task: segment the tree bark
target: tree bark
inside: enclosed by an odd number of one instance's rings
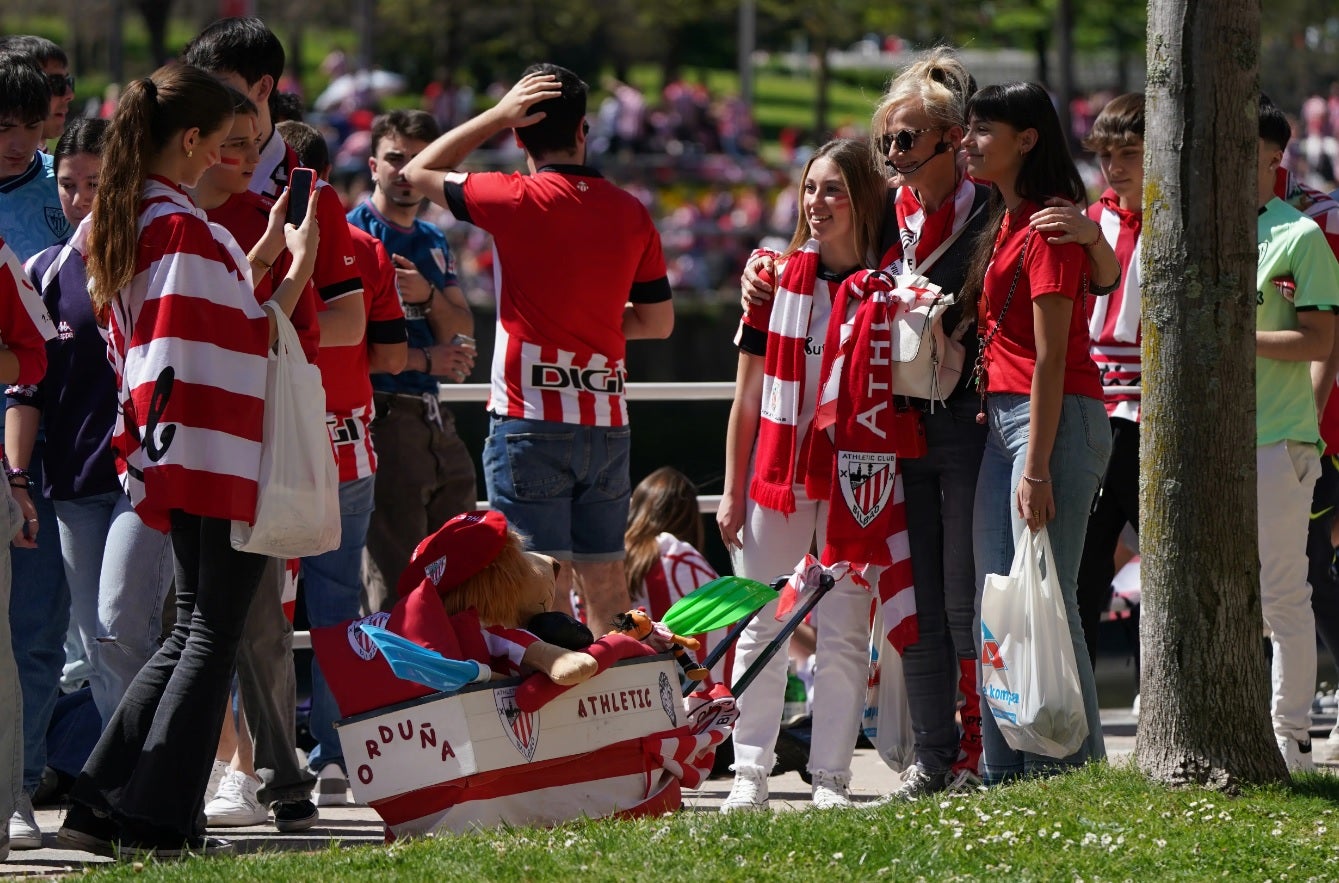
[[[1136,745],[1137,765],[1153,778],[1172,784],[1205,784],[1232,790],[1243,784],[1283,780],[1288,776],[1269,721],[1269,678],[1263,652],[1255,493],[1254,304],[1259,12],[1256,0],[1149,0],[1146,150],[1142,274],[1143,392],[1140,496],[1143,598],[1141,608],[1141,716]]]
[[[831,69],[829,57],[830,41],[826,34],[815,34],[814,39],[814,51],[817,64],[815,82],[814,129],[814,144],[822,144],[830,138],[827,120],[829,107],[829,89],[831,77]]]

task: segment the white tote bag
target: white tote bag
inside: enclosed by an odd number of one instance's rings
[[[1046,528],[1034,533],[1026,528],[1016,542],[1016,552],[1010,575],[987,574],[981,606],[982,690],[988,706],[1007,743],[1014,749],[1061,759],[1074,753],[1089,733],[1072,641]]]
[[[281,558],[295,558],[320,554],[337,548],[341,540],[338,475],[325,418],[325,395],[319,368],[308,363],[290,319],[277,306],[267,302],[264,306],[274,316],[278,330],[276,344],[269,355],[258,500],[254,524],[233,520],[230,539],[234,549]]]
[[[876,612],[870,643],[869,673],[866,699],[862,722],[863,732],[875,747],[881,759],[894,771],[900,773],[915,761],[914,738],[901,656],[889,643],[886,630],[882,626],[881,610]]]
[[[893,320],[892,339],[892,357],[895,363],[893,380],[894,394],[943,402],[952,393],[962,374],[965,358],[965,348],[961,342],[945,332],[942,321],[944,312],[955,303],[955,296],[941,291],[940,287],[924,276],[900,275],[892,278],[895,287],[888,297],[900,303]]]

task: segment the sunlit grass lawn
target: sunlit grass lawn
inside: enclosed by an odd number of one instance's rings
[[[1172,791],[1148,782],[1129,767],[1094,767],[1060,778],[1023,784],[978,795],[865,810],[826,812],[801,811],[756,815],[686,812],[652,820],[583,822],[549,830],[509,829],[380,847],[334,848],[316,854],[286,854],[210,859],[139,868],[123,866],[91,873],[96,879],[301,881],[362,880],[599,881],[660,880],[686,881],[1015,880],[1339,880],[1339,776],[1308,776],[1291,787],[1253,789],[1236,798],[1198,789]]]

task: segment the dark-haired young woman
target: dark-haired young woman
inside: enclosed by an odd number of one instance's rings
[[[243,624],[267,559],[231,548],[231,521],[253,521],[257,497],[269,346],[275,337],[275,319],[253,296],[253,273],[269,272],[286,242],[294,261],[270,301],[289,314],[310,274],[318,233],[309,213],[301,228],[280,225],[287,200],[277,202],[268,232],[247,256],[223,228],[211,225],[185,191],[216,161],[232,122],[236,95],[212,76],[189,66],[175,64],[127,86],[105,140],[103,170],[91,219],[76,235],[75,244],[86,256],[94,313],[109,326],[109,352],[117,373],[120,413],[112,440],[122,485],[145,523],[170,534],[175,563],[177,621],[169,637],[132,682],[72,790],[73,803],[58,838],[66,846],[127,858],[155,852],[160,858],[227,847],[202,837],[203,801]]]
[[[1015,542],[1025,527],[1035,532],[1048,526],[1081,684],[1089,732],[1079,749],[1068,758],[1056,759],[1015,751],[1007,743],[983,703],[984,777],[987,785],[1105,757],[1093,674],[1076,606],[1077,576],[1088,516],[1112,444],[1098,371],[1092,360],[1083,301],[1088,288],[1089,262],[1083,248],[1074,242],[1054,243],[1029,226],[1029,218],[1055,196],[1078,203],[1085,195],[1048,94],[1037,84],[1011,83],[977,91],[967,106],[968,128],[963,143],[971,176],[993,185],[996,214],[993,237],[983,239],[971,279],[979,281],[978,325],[983,335],[983,384],[987,439],[978,482],[973,521],[978,613],[985,574],[1010,572]]]

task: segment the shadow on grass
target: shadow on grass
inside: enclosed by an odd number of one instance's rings
[[[1331,772],[1322,773],[1318,772],[1294,776],[1290,789],[1292,794],[1299,797],[1313,798],[1320,799],[1339,806],[1339,776]]]

